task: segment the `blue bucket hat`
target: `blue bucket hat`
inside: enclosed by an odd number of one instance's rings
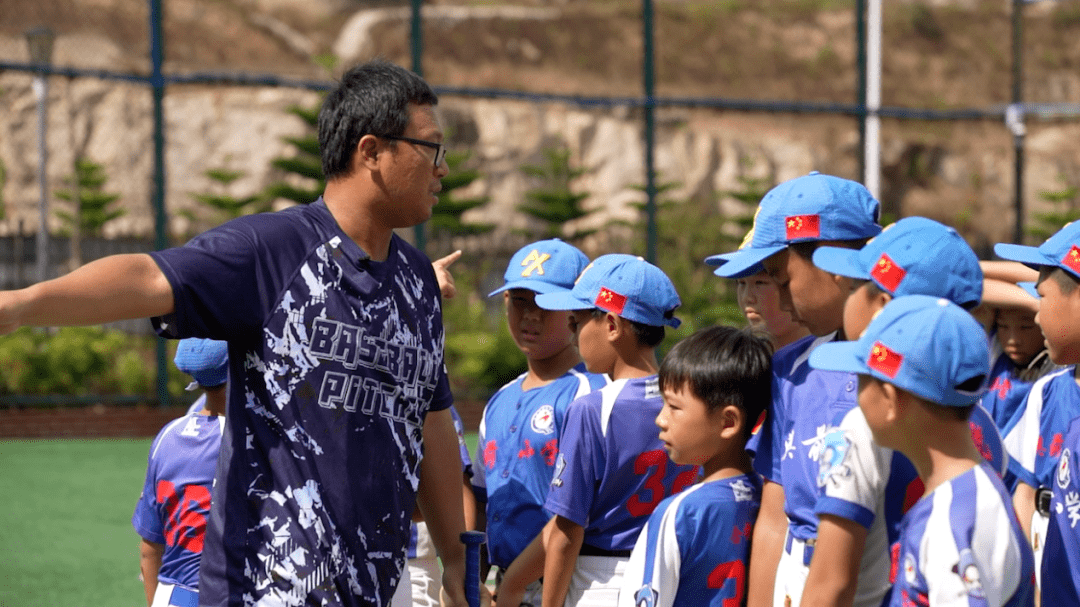
[[[535,298],[538,307],[549,310],[580,310],[598,308],[629,320],[652,326],[669,326],[676,329],[682,322],[672,314],[681,301],[672,283],[663,271],[639,257],[623,254],[607,254],[596,259],[584,269],[571,290],[540,294]]]
[[[719,276],[730,277],[745,276],[744,272],[793,243],[826,240],[854,240],[876,236],[882,229],[878,223],[879,203],[863,185],[853,181],[816,172],[778,184],[764,196],[756,213],[750,246],[740,249],[715,272]]]
[[[174,362],[179,370],[192,376],[195,381],[186,388],[192,391],[196,386],[209,387],[215,387],[225,383],[228,378],[228,347],[226,342],[199,338],[188,338],[180,341],[174,358]]]
[[[989,352],[985,330],[972,315],[947,299],[921,295],[910,295],[896,298],[889,302],[871,322],[858,341],[823,344],[812,352],[809,359],[811,367],[822,370],[851,372],[874,377],[935,403],[948,406],[964,406],[976,403],[985,391],[989,367]],[[980,386],[970,390],[965,384],[976,378],[982,378]]]
[[[1007,260],[1016,261],[1037,269],[1042,266],[1056,267],[1064,270],[1075,278],[1080,280],[1080,221],[1075,221],[1066,225],[1038,247],[1034,247],[1007,243],[999,243],[995,245],[994,250],[997,255]]]
[[[577,248],[558,239],[550,239],[541,241],[528,245],[517,251],[511,259],[504,275],[505,285],[489,293],[489,297],[507,290],[518,288],[528,289],[538,293],[547,293],[570,290],[573,286],[576,279],[589,262],[588,258]]]
[[[893,297],[919,294],[945,298],[967,309],[973,308],[981,302],[983,288],[983,275],[977,255],[955,229],[925,217],[908,217],[887,227],[860,250],[854,250],[835,247],[821,247],[814,252],[813,261],[817,267],[830,273],[862,280],[870,280]]]

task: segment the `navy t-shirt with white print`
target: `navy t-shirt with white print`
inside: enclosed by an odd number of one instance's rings
[[[339,227],[321,200],[279,212],[242,217],[202,234],[183,247],[152,253],[174,291],[175,313],[151,320],[165,337],[206,337],[229,341],[230,379],[228,413],[200,577],[200,601],[203,606],[248,605],[387,605],[404,565],[409,524],[418,483],[425,413],[449,407],[452,402],[444,364],[440,293],[429,259],[395,235],[385,262],[374,262]]]

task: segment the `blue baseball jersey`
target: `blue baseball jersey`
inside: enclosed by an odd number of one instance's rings
[[[820,458],[825,437],[834,421],[857,406],[857,376],[851,373],[823,371],[810,368],[807,358],[814,348],[835,339],[835,334],[817,338],[806,338],[798,342],[799,347],[787,351],[775,362],[779,365],[775,370],[772,415],[766,423],[768,428],[754,461],[755,469],[765,478],[783,486],[785,494],[785,510],[789,523],[789,530],[793,537],[803,540],[816,538],[818,520],[815,511],[818,494],[818,479],[821,473]]]
[[[941,485],[914,505],[905,517],[902,525],[899,549],[900,568],[890,602],[893,607],[961,605],[968,607],[1027,607],[1034,604],[1034,566],[1033,555],[1016,518],[1009,495],[997,474],[985,462]]]
[[[773,411],[777,405],[775,395],[779,389],[778,378],[788,376],[795,361],[815,338],[811,336],[807,336],[785,346],[776,351],[772,357],[773,401],[754,426],[751,436],[746,445],[746,450],[754,459],[755,470],[761,474],[765,471],[772,471],[772,457],[771,446],[773,442],[773,431],[771,420],[774,415]]]
[[[753,525],[760,505],[761,480],[754,474],[737,476],[696,485],[677,495],[666,498],[650,516],[639,536],[627,565],[618,607],[723,607],[742,604],[746,594],[746,579]]]
[[[668,456],[654,421],[663,404],[656,375],[641,378],[617,380],[602,388],[574,401],[568,409],[550,490],[545,503],[545,509],[585,528],[584,544],[598,549],[612,551],[631,550],[648,516],[665,497],[681,491],[696,482],[699,472],[697,466],[675,465]]]
[[[494,394],[485,408],[479,429],[473,481],[478,501],[486,503],[488,550],[491,563],[503,568],[508,567],[514,560],[540,532],[551,516],[542,509],[550,487],[567,409],[572,401],[608,383],[606,376],[586,372],[584,364],[580,363],[565,374],[546,385],[523,391],[522,384],[527,374],[523,374]]]
[[[158,578],[162,582],[197,589],[207,521],[210,512],[211,494],[221,441],[224,418],[190,413],[167,424],[157,435],[151,445],[144,485],[132,518],[132,524],[139,535],[145,540],[165,546]]]
[[[171,337],[208,337],[229,342],[228,424],[223,439],[200,579],[200,601],[208,607],[248,603],[362,605],[388,605],[403,568],[419,477],[423,423],[428,411],[446,409],[452,402],[444,365],[440,291],[429,258],[394,235],[385,261],[375,261],[343,233],[321,199],[313,204],[239,218],[198,236],[185,246],[151,253],[173,288],[176,312],[152,321],[160,334]]]
[[[1041,563],[1041,579],[1046,581],[1040,588],[1042,605],[1049,606],[1080,605],[1080,529],[1076,528],[1080,520],[1080,480],[1077,476],[1080,469],[1080,417],[1071,422],[1064,439],[1064,444],[1053,479],[1049,521],[1045,546]]]
[[[1005,428],[1024,402],[1030,389],[1034,382],[1021,380],[1018,376],[1019,370],[1009,357],[1003,351],[994,360],[988,380],[989,386],[988,390],[981,399],[981,404],[989,413],[999,428]]]
[[[461,418],[455,407],[451,405],[450,409],[458,439],[459,449],[462,465],[463,473],[470,478],[473,476],[472,464],[466,441],[463,423]],[[418,530],[416,523],[410,523],[409,540],[407,547],[407,557],[410,559],[416,558],[417,554]]]
[[[814,510],[817,515],[828,514],[857,522],[868,530],[859,571],[854,605],[879,606],[891,587],[897,564],[893,560],[903,516],[923,495],[924,486],[913,465],[905,455],[875,443],[861,408],[856,407],[843,414],[825,438],[819,460],[819,496]],[[999,476],[1004,473],[1007,462],[1001,438],[987,412],[976,404],[970,423],[973,439],[980,452]]]
[[[1075,368],[1071,366],[1040,378],[1033,384],[1023,408],[1018,410],[1005,430],[1005,446],[1010,456],[1010,471],[1021,481],[1035,488],[1051,486],[1054,473],[1064,445],[1064,435],[1071,421],[1080,415],[1080,390],[1074,378]]]

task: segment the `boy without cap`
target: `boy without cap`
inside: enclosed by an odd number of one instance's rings
[[[749,607],[772,605],[798,606],[819,531],[815,509],[820,448],[831,419],[856,406],[854,375],[813,370],[805,363],[810,351],[821,344],[843,337],[843,307],[851,286],[850,279],[829,274],[813,265],[810,255],[821,244],[859,248],[882,230],[877,222],[879,205],[866,188],[852,181],[815,172],[777,185],[764,196],[757,212],[750,244],[736,251],[716,272],[719,276],[738,276],[756,264],[762,264],[780,287],[782,308],[787,309],[818,338],[797,343],[774,357],[775,388],[770,416],[760,431],[760,445],[754,457],[754,467],[764,478],[761,508],[754,531],[748,598]]]
[[[859,404],[878,444],[899,451],[912,460],[927,492],[904,516],[897,551],[898,571],[890,606],[958,604],[996,606],[1026,606],[1034,604],[1034,559],[1012,508],[1008,493],[997,474],[982,458],[971,437],[969,417],[984,389],[989,368],[989,353],[984,329],[968,312],[946,300],[917,294],[893,299],[869,325],[859,341],[824,345],[809,356],[813,368],[859,373]],[[821,457],[841,460],[843,445],[828,445]]]
[[[585,269],[570,292],[538,294],[536,304],[548,310],[570,310],[577,345],[589,372],[607,374],[613,383],[573,402],[568,410],[555,469],[545,507],[555,515],[544,531],[545,560],[543,606],[609,607],[618,601],[626,560],[647,517],[664,498],[696,482],[698,467],[673,464],[665,451],[653,423],[663,404],[658,382],[655,349],[663,339],[665,325],[676,329],[681,322],[672,315],[681,302],[669,278],[658,268],[638,257],[617,254],[601,256]]]
[[[838,457],[821,460],[818,478],[819,493],[815,511],[820,520],[829,522],[830,532],[819,535],[801,603],[806,607],[821,605],[879,605],[891,586],[890,574],[897,564],[889,561],[903,514],[922,494],[922,483],[908,458],[873,441],[873,436],[861,409],[854,408],[832,421],[833,425],[824,442],[824,448]],[[859,251],[821,246],[812,257],[817,268],[855,280],[844,309],[844,331],[854,339],[863,333],[871,319],[895,297],[918,294],[945,298],[970,311],[982,301],[983,275],[976,254],[955,230],[928,218],[909,217],[889,226]],[[1001,438],[989,414],[976,404],[972,418],[972,435],[981,454],[999,474],[1004,474],[1006,462]],[[862,592],[856,596],[856,581]]]
[[[1073,222],[1064,227],[1037,248],[1012,244],[997,244],[994,251],[1004,259],[1020,262],[1039,270],[1037,293],[1040,297],[1036,322],[1040,325],[1053,363],[1072,365],[1043,377],[1032,386],[1026,402],[1007,427],[1005,443],[1016,462],[1009,467],[1019,478],[1013,501],[1018,515],[1034,546],[1044,605],[1076,604],[1077,581],[1080,577],[1080,553],[1077,546],[1077,525],[1080,500],[1073,466],[1080,446],[1080,426],[1075,421],[1080,412],[1080,390],[1076,364],[1080,361],[1080,252],[1080,222]],[[1056,599],[1067,599],[1063,602],[1049,602]]]
[[[556,238],[529,244],[515,253],[505,271],[505,284],[488,295],[503,297],[511,337],[526,356],[528,370],[493,394],[483,412],[475,456],[473,484],[479,506],[477,519],[487,531],[490,563],[498,567],[496,594],[498,602],[516,607],[523,603],[539,607],[541,596],[540,576],[543,572],[543,550],[538,536],[551,516],[543,508],[551,482],[567,407],[573,400],[607,384],[606,376],[587,372],[573,343],[569,322],[570,312],[545,310],[536,305],[537,294],[569,291],[589,260],[580,250]]]

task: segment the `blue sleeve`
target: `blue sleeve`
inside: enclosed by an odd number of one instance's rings
[[[465,434],[462,420],[455,407],[451,405],[449,408],[452,416],[459,443],[460,458],[462,463],[463,471],[471,478],[473,475],[471,459],[465,439]]]
[[[772,401],[764,422],[759,430],[753,464],[754,469],[762,478],[783,485],[780,468],[783,454],[784,426],[786,422],[786,413],[778,379],[774,375],[772,389]]]
[[[159,544],[165,544],[163,522],[156,503],[157,466],[153,455],[161,438],[161,433],[151,444],[143,490],[137,502],[132,519],[132,524],[139,536],[148,541]]]
[[[585,396],[573,403],[568,409],[550,489],[544,507],[553,514],[561,516],[583,527],[587,526],[595,494],[595,487],[604,469],[598,460],[602,446],[603,437],[599,427],[599,416],[588,403],[589,396]]]

